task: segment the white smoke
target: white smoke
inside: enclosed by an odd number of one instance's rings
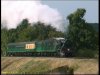
[[[58,9],[54,9],[50,7],[47,5],[42,4],[42,2],[40,1],[4,1],[2,0],[1,3],[1,23],[7,27],[8,29],[15,28],[16,28],[19,23],[24,19],[26,18],[28,19],[30,23],[38,22],[39,21],[47,24],[51,24],[53,27],[57,27],[56,28],[61,30],[62,26],[62,24],[63,20],[61,15],[60,14],[57,10]]]

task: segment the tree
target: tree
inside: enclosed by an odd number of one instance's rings
[[[57,31],[56,28],[55,28],[48,24],[47,26],[45,23],[38,22],[34,24],[33,27],[33,34],[32,32],[33,36],[34,37],[39,40],[43,40],[48,39],[54,37],[59,37],[63,36],[63,33],[61,31]]]
[[[69,21],[69,25],[67,33],[67,39],[69,39],[71,43],[72,42],[74,45],[74,49],[87,48],[89,48],[94,49],[95,47],[94,46],[95,42],[94,42],[96,38],[94,35],[95,35],[95,31],[93,27],[87,23],[85,22],[84,18],[83,18],[86,12],[86,10],[82,8],[78,8],[80,9],[76,9],[78,10],[68,16],[67,18]]]
[[[46,25],[44,23],[38,22],[34,24],[33,25],[33,33],[34,31],[33,35],[35,38],[35,39],[39,40],[43,40],[47,38],[47,36]]]
[[[26,28],[21,31],[20,32],[18,35],[18,40],[17,38],[16,42],[26,42],[30,41],[31,36],[30,35],[30,28],[26,27],[28,28]]]
[[[14,42],[15,42],[17,38],[16,29],[12,29],[8,30],[8,41],[9,43]]]
[[[19,31],[23,30],[23,29],[28,27],[30,25],[28,21],[28,19],[23,19],[21,23],[17,26],[17,30]]]
[[[1,54],[5,55],[7,48],[8,40],[8,36],[7,29],[3,28],[2,30],[1,28]]]
[[[30,39],[29,32],[29,28],[28,27],[30,26],[30,22],[29,24],[28,19],[23,19],[21,23],[17,26],[16,33],[15,32],[16,37],[17,37],[15,41],[18,42],[22,42],[31,40]]]

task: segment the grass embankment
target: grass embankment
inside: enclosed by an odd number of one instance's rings
[[[37,57],[2,57],[1,60],[1,70],[2,74],[41,74],[46,73],[53,74],[51,73],[55,74],[53,73],[60,74],[64,73],[69,74],[98,74],[98,60],[96,59],[84,59],[68,58],[53,58],[39,57],[41,58]]]

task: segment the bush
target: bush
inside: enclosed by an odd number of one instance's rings
[[[95,58],[96,56],[96,59],[98,55],[98,51],[97,50],[85,49],[79,49],[76,54],[76,57],[84,57],[91,58]]]

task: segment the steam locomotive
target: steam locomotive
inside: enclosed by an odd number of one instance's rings
[[[40,41],[26,42],[13,43],[9,43],[8,46],[6,54],[7,52],[7,56],[62,56],[60,57],[67,56],[72,56],[72,52],[73,50],[71,45],[70,42],[67,42],[69,41],[64,39],[66,38],[51,38],[53,39],[48,39]]]

